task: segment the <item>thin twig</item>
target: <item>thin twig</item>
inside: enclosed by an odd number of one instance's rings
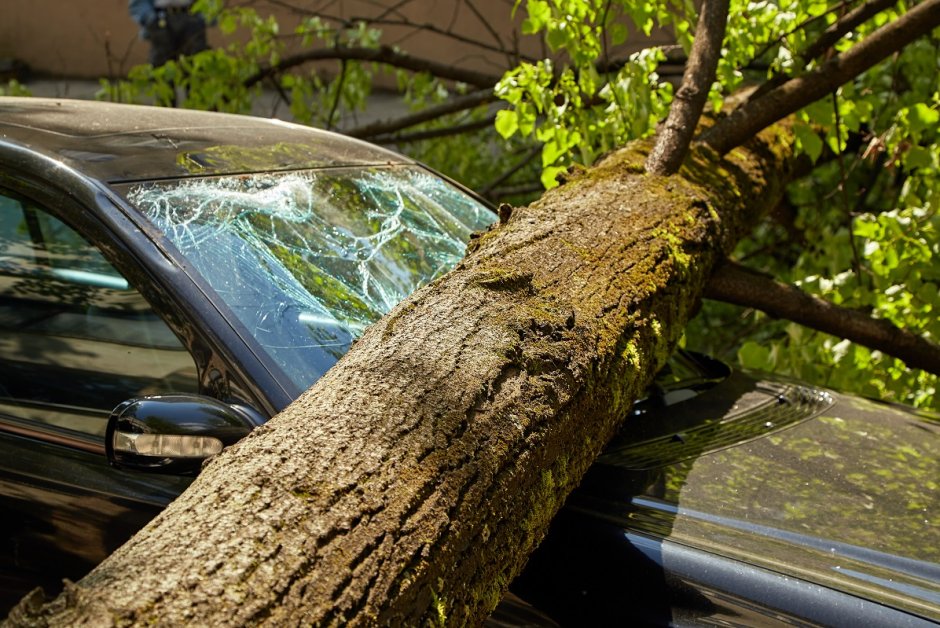
[[[294,9],[304,15],[317,17],[326,21],[340,24],[363,23],[372,26],[384,27],[388,26],[406,28],[429,33],[474,47],[484,51],[521,59],[531,62],[538,61],[535,57],[520,55],[517,49],[506,49],[500,40],[498,47],[487,43],[476,37],[465,35],[445,29],[428,22],[415,22],[403,17],[393,18],[386,17],[352,16],[347,18],[320,11]]]
[[[484,196],[490,200],[497,200],[508,197],[534,194],[543,192],[545,187],[539,182],[532,182],[499,188],[495,188]]]
[[[535,157],[539,155],[542,149],[542,146],[535,146],[526,152],[522,159],[508,170],[500,175],[496,179],[482,187],[479,191],[482,195],[486,196],[494,189],[501,185],[532,161]]]
[[[466,0],[465,3],[470,10],[477,18],[480,23],[494,39],[499,49],[508,52],[497,31],[492,26],[491,19],[489,19],[480,12],[471,0]]]
[[[273,86],[273,88],[277,93],[281,102],[289,107],[291,103],[291,99],[284,89],[280,82],[272,79],[267,82]],[[277,111],[280,103],[276,100],[272,106],[270,117],[275,117]]]
[[[854,219],[850,205],[846,185],[848,176],[845,165],[841,135],[842,129],[841,116],[838,101],[838,91],[832,91],[832,100],[834,112],[837,148],[836,155],[840,174],[839,189],[848,225],[848,233],[853,259],[853,269],[860,288],[864,290],[861,260],[853,231]]]
[[[758,59],[765,55],[776,45],[783,43],[786,38],[797,32],[805,31],[810,25],[823,19],[830,14],[841,11],[845,7],[852,3],[844,1],[839,4],[830,7],[825,11],[817,15],[813,15],[802,21],[796,24],[791,25],[788,29],[767,41],[764,46],[753,55],[753,59]]]
[[[333,123],[334,117],[338,109],[339,103],[342,95],[342,91],[347,73],[347,60],[343,59],[341,62],[341,66],[339,75],[336,80],[335,93],[328,116],[325,122],[327,130],[333,129]]]
[[[264,68],[244,80],[244,86],[249,87],[270,76],[300,65],[315,61],[334,60],[353,60],[379,63],[415,72],[426,72],[438,78],[460,82],[477,87],[487,87],[495,85],[501,77],[458,67],[453,65],[413,56],[386,46],[376,48],[339,46],[309,50],[283,58],[278,64]]]
[[[799,59],[805,64],[824,54],[828,50],[845,35],[878,13],[896,4],[895,0],[869,0],[869,1],[844,15],[831,25],[815,40],[799,53]],[[758,98],[771,89],[783,83],[787,79],[786,75],[779,75],[767,82],[751,94],[750,100]]]
[[[816,40],[808,45],[800,54],[801,59],[806,62],[816,58],[823,54],[844,36],[877,14],[895,5],[897,0],[870,0],[842,16],[825,30]]]

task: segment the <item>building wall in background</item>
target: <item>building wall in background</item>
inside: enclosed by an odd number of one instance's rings
[[[15,59],[24,63],[36,74],[52,77],[90,78],[123,76],[134,65],[146,62],[148,44],[138,39],[138,29],[129,16],[126,0],[0,0],[0,59]],[[486,26],[463,0],[413,0],[387,16],[391,20],[407,19],[419,24],[431,23],[442,29],[449,29],[468,40],[509,47],[513,46],[512,0],[478,0],[473,4],[491,23]],[[398,45],[415,55],[498,73],[507,65],[506,55],[459,43],[431,33],[418,33],[413,29],[388,26],[385,30],[385,42]],[[357,0],[330,1],[324,0],[296,0],[298,6],[323,7],[325,12],[347,18],[377,14],[379,2]],[[290,28],[297,18],[285,9],[257,0],[254,4],[259,10],[277,15],[283,26]],[[225,40],[217,28],[210,28],[211,45],[222,45]],[[531,52],[537,53],[538,41],[530,37],[527,42]]]
[[[128,13],[126,0],[2,0],[0,24],[0,58],[16,59],[27,64],[34,73],[58,77],[93,78],[123,75],[132,65],[146,61],[147,45],[137,40],[137,30]]]
[[[53,78],[116,78],[124,76],[131,67],[147,61],[148,44],[138,38],[138,29],[129,16],[126,0],[0,0],[0,60],[16,60],[26,64],[35,75]],[[498,52],[500,48],[511,51],[521,46],[523,53],[540,59],[546,54],[539,37],[518,37],[523,9],[512,19],[513,0],[404,0],[378,2],[371,0],[293,0],[292,4],[346,19],[382,14],[387,21],[434,25],[438,29],[454,33],[466,41],[462,42],[432,32],[392,25],[383,26],[385,43],[399,46],[413,55],[498,75],[513,64],[512,54]],[[298,17],[281,4],[275,5],[266,0],[252,0],[251,4],[264,14],[275,14],[279,19],[283,32],[290,32]],[[210,45],[224,45],[227,40],[216,28],[209,28]],[[652,42],[635,39],[630,49],[637,49]],[[654,35],[653,43],[669,43],[665,35]],[[487,47],[466,43],[477,42]]]

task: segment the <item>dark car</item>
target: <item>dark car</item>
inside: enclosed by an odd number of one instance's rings
[[[202,461],[284,408],[343,355],[360,332],[414,290],[451,269],[463,255],[470,235],[496,219],[488,207],[466,190],[406,158],[352,139],[276,121],[229,115],[61,100],[1,98],[0,105],[0,582],[5,610],[35,585],[56,592],[63,577],[77,579],[139,529],[187,486]],[[702,355],[679,351],[569,502],[490,623],[595,625],[820,623],[838,625],[912,625],[940,620],[940,425],[936,418],[774,378],[738,372]]]

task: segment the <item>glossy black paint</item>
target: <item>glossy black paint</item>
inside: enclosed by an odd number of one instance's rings
[[[229,125],[219,125],[217,117],[145,108],[129,108],[72,101],[1,98],[0,103],[0,193],[36,203],[101,247],[108,260],[141,292],[196,359],[201,392],[265,419],[286,405],[293,398],[257,359],[186,271],[160,247],[161,235],[108,186],[108,182],[191,173],[194,167],[179,168],[177,156],[182,145],[194,161],[213,146],[239,141],[248,146],[263,145],[264,141],[310,140],[316,156],[302,150],[288,151],[280,166],[316,163],[383,163],[400,158],[359,142],[251,118],[232,118]],[[188,478],[150,475],[114,469],[106,464],[104,442],[66,430],[52,430],[0,414],[0,502],[4,514],[0,570],[4,608],[38,584],[57,591],[63,577],[77,579],[139,529],[188,485]],[[238,165],[199,168],[200,173],[240,171]]]
[[[32,154],[58,164],[57,169],[74,169],[88,179],[111,183],[168,178],[340,166],[357,166],[381,163],[412,163],[402,156],[358,140],[274,120],[205,112],[55,99],[31,99],[3,98],[0,103],[3,139],[27,148]]]
[[[905,502],[888,488],[871,495],[859,489],[898,469],[882,462],[896,452],[916,452],[921,486],[937,483],[938,420],[768,377],[736,373],[706,357],[683,353],[657,383],[571,499],[513,590],[520,596],[494,616],[492,625],[696,625],[767,625],[811,622],[829,625],[916,625],[940,621],[940,581],[936,514],[940,509],[936,488]],[[0,192],[39,204],[101,246],[108,260],[142,293],[195,359],[200,393],[224,403],[251,424],[263,422],[296,396],[257,356],[166,245],[160,233],[134,210],[111,184],[149,179],[322,166],[410,163],[406,159],[364,143],[277,122],[216,114],[52,100],[0,98]],[[0,409],[0,591],[5,609],[36,584],[56,591],[61,577],[79,578],[155,515],[190,483],[186,477],[132,472],[108,466],[100,439],[14,420]],[[803,444],[823,441],[823,451],[839,458],[828,466]],[[837,505],[839,509],[799,514],[802,503]],[[830,521],[849,512],[848,525]]]
[[[840,626],[914,626],[940,623],[940,532],[935,519],[939,504],[934,477],[940,476],[940,418],[824,391],[814,391],[794,381],[734,372],[727,379],[689,399],[669,405],[656,394],[636,406],[634,414],[570,499],[512,590],[562,625],[693,625],[701,622],[736,625],[813,624]]]
[[[190,484],[190,477],[138,473],[118,470],[109,465],[104,455],[103,445],[94,452],[30,435],[19,435],[1,431],[0,436],[0,503],[3,515],[0,519],[0,608],[2,614],[37,585],[51,592],[61,590],[63,578],[78,579],[126,541],[133,533],[141,528]]]
[[[704,625],[746,626],[817,625],[830,626],[931,626],[929,619],[781,573],[656,537],[630,532],[601,518],[566,509],[557,517],[550,534],[530,560],[526,569],[511,589],[560,626],[681,626]]]
[[[253,410],[224,403],[210,397],[194,395],[161,395],[127,400],[116,406],[109,419],[105,435],[106,454],[110,463],[119,468],[180,475],[196,475],[207,456],[191,457],[172,457],[135,454],[117,450],[114,445],[115,433],[195,437],[207,437],[218,440],[222,446],[230,446],[245,437],[255,428],[263,424],[264,418]]]

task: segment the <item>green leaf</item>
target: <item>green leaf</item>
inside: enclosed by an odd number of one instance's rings
[[[526,7],[527,16],[522,25],[522,34],[536,34],[546,27],[551,18],[551,9],[547,1],[541,0],[528,0]]]
[[[931,155],[929,150],[921,146],[913,146],[904,154],[903,162],[906,169],[910,170],[916,168],[928,168],[933,165]]]
[[[558,139],[552,139],[543,144],[542,157],[542,163],[544,168],[555,163],[558,159],[560,157],[565,154],[565,147],[559,143]]]
[[[628,34],[628,30],[624,24],[617,22],[610,24],[607,30],[607,33],[611,40],[611,44],[615,46],[620,45],[626,42]]]
[[[827,2],[820,0],[813,0],[808,3],[805,10],[806,10],[807,15],[815,17],[823,15],[828,9]]]
[[[749,368],[762,369],[766,370],[772,366],[770,358],[770,350],[763,346],[753,341],[748,341],[742,345],[738,352],[738,359],[742,365]]]
[[[509,139],[519,129],[518,118],[516,111],[508,109],[504,109],[497,112],[495,123],[495,127],[498,133],[505,139]]]
[[[238,28],[238,22],[236,16],[231,13],[224,13],[218,20],[218,25],[221,31],[225,34],[231,34]]]
[[[557,51],[567,44],[569,40],[569,32],[564,27],[564,23],[560,27],[550,28],[546,36],[546,41],[553,52]]]
[[[567,169],[562,166],[550,166],[543,169],[540,179],[543,186],[548,189],[559,186],[559,184],[556,178],[558,174],[563,172]]]
[[[940,112],[932,109],[923,103],[918,103],[907,110],[907,118],[911,133],[917,137],[919,137],[923,131],[935,127],[940,119]]]
[[[802,150],[814,162],[818,160],[822,152],[823,146],[823,142],[817,133],[809,126],[803,123],[799,123],[794,125],[793,129],[797,139],[798,148]]]
[[[517,112],[517,120],[520,134],[525,137],[531,135],[534,131],[537,119],[537,115],[534,107],[531,103],[525,102],[521,102],[518,107]]]

